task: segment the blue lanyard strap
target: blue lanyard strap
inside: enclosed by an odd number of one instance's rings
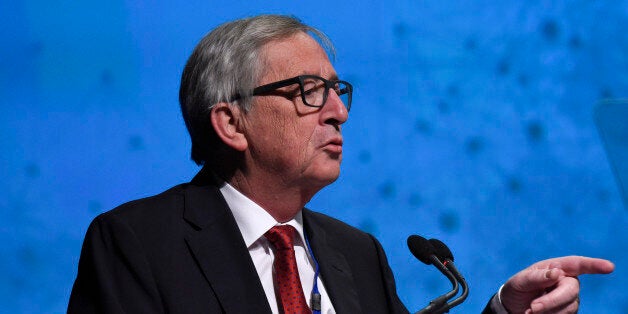
[[[321,314],[321,295],[318,288],[319,265],[315,257],[310,245],[310,244],[308,239],[306,235],[305,239],[308,250],[313,261],[315,265],[315,272],[312,292],[311,293],[311,308],[313,314]]]

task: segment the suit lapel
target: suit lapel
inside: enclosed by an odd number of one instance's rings
[[[224,311],[228,313],[271,313],[270,307],[254,266],[234,218],[219,190],[212,184],[197,186],[199,179],[195,178],[186,190],[184,219],[196,229],[186,237],[186,241],[192,253],[213,290]]]
[[[319,264],[321,277],[326,290],[337,313],[361,313],[363,312],[358,301],[358,296],[350,267],[340,249],[336,248],[332,239],[328,239],[326,235],[325,230],[313,217],[308,210],[304,210],[303,213],[305,230],[313,251],[315,257]]]

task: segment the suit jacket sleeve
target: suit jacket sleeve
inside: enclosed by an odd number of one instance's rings
[[[146,258],[137,238],[129,226],[110,215],[105,220],[102,215],[94,220],[89,227],[84,241],[79,262],[78,273],[71,294],[68,307],[68,313],[157,313],[162,312],[159,295]]]
[[[508,312],[502,305],[497,297],[497,293],[491,297],[491,298],[486,306],[482,312],[482,314],[508,314]]]

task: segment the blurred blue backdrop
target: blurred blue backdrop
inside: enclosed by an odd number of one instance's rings
[[[476,313],[510,275],[537,260],[568,254],[588,255],[610,258],[618,267],[612,275],[582,277],[581,313],[628,313],[628,217],[592,116],[595,103],[602,98],[628,97],[628,1],[320,1],[307,3],[276,1],[2,1],[0,5],[0,146],[0,313],[64,313],[76,270],[82,240],[89,222],[100,213],[132,199],[152,195],[191,178],[198,169],[189,159],[190,144],[177,104],[180,73],[195,44],[204,34],[223,21],[263,13],[292,14],[327,33],[337,47],[336,69],[344,79],[352,82],[356,88],[350,120],[346,125],[343,175],[307,205],[374,234],[383,242],[396,277],[401,298],[414,311],[450,287],[438,272],[413,259],[404,242],[410,233],[439,238],[448,243],[471,286],[470,298],[453,313]]]

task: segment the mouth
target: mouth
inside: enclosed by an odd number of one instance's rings
[[[338,154],[342,153],[343,138],[339,137],[335,137],[330,140],[323,145],[324,150],[325,150],[331,153],[334,153]]]

